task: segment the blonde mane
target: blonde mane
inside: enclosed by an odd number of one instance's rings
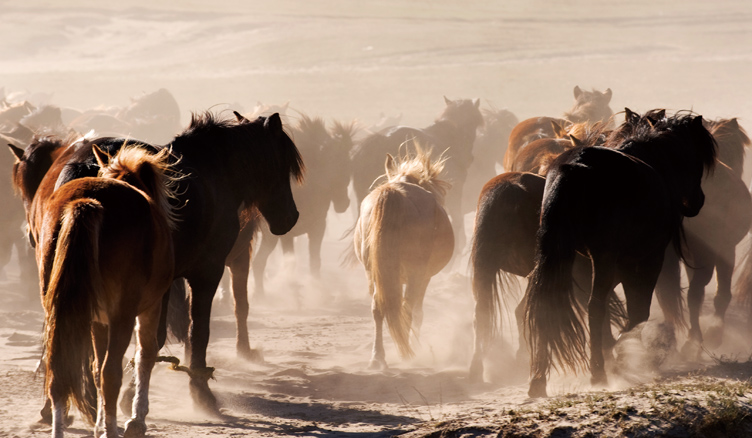
[[[99,177],[123,180],[146,194],[164,215],[170,229],[175,229],[177,220],[176,207],[170,200],[176,198],[176,192],[177,184],[184,176],[173,169],[169,159],[172,151],[168,148],[163,149],[156,153],[151,152],[139,144],[125,144],[118,151],[116,155],[100,166]],[[141,174],[145,166],[150,166],[152,173]],[[143,180],[144,177],[153,179],[150,181]]]
[[[435,162],[431,158],[432,149],[425,150],[417,141],[413,140],[414,153],[409,153],[404,142],[405,154],[401,153],[396,157],[387,154],[386,174],[378,179],[385,179],[381,184],[399,181],[403,181],[415,184],[432,193],[443,206],[446,192],[451,188],[451,184],[441,179],[440,176],[447,159],[443,152]]]

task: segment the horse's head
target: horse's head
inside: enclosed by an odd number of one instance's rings
[[[332,202],[335,212],[342,213],[348,209],[350,202],[348,188],[351,177],[351,163],[350,156],[354,143],[353,139],[356,129],[354,122],[348,124],[335,121],[333,128],[331,130],[331,138],[329,143],[326,148],[327,154],[328,168],[331,169],[330,180],[330,190],[332,198]]]
[[[712,135],[704,126],[702,116],[689,116],[676,116],[679,127],[674,129],[678,136],[678,141],[683,143],[679,162],[687,168],[683,177],[682,214],[687,217],[692,217],[698,214],[704,203],[705,197],[701,187],[701,181],[706,171],[710,171],[715,167],[717,151],[716,142]]]
[[[571,110],[565,113],[565,118],[575,123],[582,122],[602,122],[608,124],[609,126],[613,124],[612,120],[613,112],[609,105],[612,95],[610,88],[604,92],[600,92],[596,90],[589,91],[585,91],[576,86],[574,92],[575,103]]]
[[[458,147],[463,148],[472,149],[476,136],[477,129],[485,123],[480,108],[480,99],[465,99],[451,100],[444,96],[446,106],[439,120],[451,123],[457,131],[458,137],[453,139]]]
[[[30,204],[45,175],[50,168],[65,144],[64,140],[54,137],[35,137],[25,150],[10,144],[8,145],[12,154],[16,157],[12,170],[12,179],[14,188],[23,201],[27,211]]]
[[[255,204],[268,223],[272,234],[281,235],[286,233],[296,224],[299,214],[291,191],[291,177],[300,183],[303,177],[304,165],[298,149],[284,130],[279,114],[276,113],[268,117],[260,117],[252,123],[239,114],[235,112],[239,124],[246,125],[255,131],[253,148],[254,154],[251,170],[255,186],[246,201],[248,205]]]

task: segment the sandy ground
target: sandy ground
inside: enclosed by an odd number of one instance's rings
[[[484,107],[508,108],[521,119],[538,115],[559,115],[571,106],[573,86],[613,90],[612,109],[693,109],[709,118],[735,117],[752,130],[752,101],[748,82],[752,65],[752,6],[746,1],[636,1],[617,4],[592,0],[556,2],[514,0],[509,2],[389,1],[349,2],[335,0],[258,2],[132,1],[107,6],[97,2],[0,1],[0,87],[33,100],[82,109],[100,105],[124,106],[132,97],[164,87],[173,92],[187,122],[190,111],[229,108],[251,110],[258,102],[289,105],[307,114],[374,124],[383,116],[401,116],[403,124],[426,127],[443,108],[443,96],[481,98]],[[185,376],[158,364],[152,382],[148,437],[237,436],[389,436],[399,434],[461,436],[495,435],[516,423],[526,434],[548,436],[625,435],[627,426],[646,434],[671,431],[681,437],[691,433],[657,418],[672,409],[672,396],[651,397],[670,381],[699,390],[674,396],[707,407],[715,386],[728,387],[752,377],[748,369],[729,373],[706,355],[698,362],[670,361],[658,372],[628,368],[612,378],[610,392],[591,388],[587,376],[554,376],[549,388],[552,400],[527,399],[527,369],[515,364],[516,335],[512,326],[488,367],[485,384],[470,385],[465,377],[472,345],[472,300],[466,258],[433,279],[426,298],[424,330],[416,359],[402,362],[387,338],[388,372],[367,371],[373,327],[362,269],[339,267],[339,255],[349,243],[338,240],[353,221],[353,211],[338,215],[330,212],[321,280],[309,278],[304,238],[299,245],[295,279],[281,273],[282,257],[275,253],[267,271],[269,300],[254,303],[249,317],[252,345],[264,349],[265,365],[252,365],[235,359],[232,308],[226,300],[215,303],[208,363],[218,369],[212,384],[227,417],[218,420],[201,416],[192,409]],[[37,294],[18,284],[18,268],[11,262],[0,285],[0,437],[46,436],[50,428],[36,423],[43,400],[41,378],[34,378],[42,316]],[[724,348],[714,353],[746,360],[750,353],[745,332],[728,331]],[[90,430],[78,417],[67,431],[72,436],[91,436]],[[737,405],[749,412],[749,387],[741,387]],[[741,327],[741,316],[732,305],[729,324]],[[170,345],[167,352],[182,357],[182,346]],[[643,344],[631,356],[643,358]],[[625,410],[615,417],[608,407]],[[469,237],[472,217],[466,219]]]

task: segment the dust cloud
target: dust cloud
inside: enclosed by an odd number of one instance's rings
[[[444,108],[444,98],[479,98],[483,109],[506,108],[520,120],[541,115],[559,117],[572,106],[572,88],[613,90],[612,109],[618,113],[626,106],[640,113],[653,108],[690,109],[710,119],[737,117],[741,125],[752,130],[749,74],[752,63],[752,8],[743,0],[719,3],[696,0],[681,2],[635,1],[616,5],[592,0],[557,2],[515,0],[463,3],[444,1],[305,2],[290,0],[268,2],[126,1],[109,4],[89,0],[54,2],[32,0],[24,2],[1,1],[0,52],[0,98],[82,112],[94,109],[114,113],[140,97],[163,88],[171,93],[180,109],[178,126],[186,126],[192,112],[209,110],[231,116],[231,109],[248,114],[266,106],[286,106],[286,122],[293,126],[305,115],[358,124],[358,138],[385,125],[429,126]],[[471,384],[466,381],[473,343],[473,302],[467,246],[451,267],[431,279],[424,306],[424,325],[414,359],[404,361],[385,334],[387,371],[369,371],[373,326],[365,276],[361,265],[341,267],[341,256],[352,241],[342,237],[353,226],[357,214],[354,200],[346,213],[329,212],[323,245],[321,278],[310,275],[306,237],[296,238],[294,257],[285,258],[278,247],[271,256],[265,273],[267,297],[251,301],[249,328],[252,347],[263,350],[264,364],[246,363],[235,358],[235,322],[226,279],[215,299],[207,363],[217,368],[216,381],[209,382],[231,420],[220,422],[192,411],[186,376],[156,366],[152,382],[149,435],[191,436],[209,431],[225,437],[239,432],[263,435],[284,435],[328,432],[389,434],[410,430],[427,421],[459,417],[494,406],[514,407],[526,401],[528,370],[525,353],[517,359],[518,336],[512,307],[503,319],[503,336],[486,359],[486,383]],[[43,437],[50,429],[35,424],[42,404],[41,380],[31,377],[39,357],[38,341],[43,317],[36,280],[25,277],[18,244],[0,281],[0,382],[0,434]],[[674,355],[687,338],[681,333],[673,341],[662,331],[660,309],[654,305],[649,331],[625,336],[621,344],[622,372],[609,371],[613,390],[651,381],[664,369],[689,369],[709,362],[708,356],[688,362]],[[731,306],[723,347],[713,352],[745,359],[750,352],[741,310]],[[553,375],[548,392],[553,395],[592,390],[588,376]],[[707,291],[703,315],[712,313],[713,282]],[[183,346],[171,342],[164,353],[183,357]],[[474,213],[466,214],[465,235],[471,240]],[[12,235],[22,239],[21,222],[8,226]],[[7,183],[12,156],[2,161]],[[78,418],[73,427],[80,433],[87,428]],[[169,136],[141,140],[168,142]]]

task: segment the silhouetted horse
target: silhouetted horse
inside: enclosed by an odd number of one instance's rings
[[[193,115],[190,126],[168,145],[175,157],[174,170],[187,176],[179,181],[177,189],[177,228],[173,233],[175,252],[175,278],[184,277],[190,286],[190,304],[191,322],[186,349],[190,370],[190,387],[195,404],[211,413],[218,413],[217,403],[207,384],[213,369],[206,367],[206,350],[209,338],[209,324],[212,300],[224,270],[225,262],[238,236],[240,229],[239,210],[256,206],[275,234],[284,234],[296,223],[298,216],[291,190],[290,177],[302,179],[303,164],[296,147],[284,131],[278,114],[249,121],[236,113],[237,121],[222,120],[211,114]],[[52,168],[45,177],[42,186],[50,191],[73,179],[96,174],[98,166],[90,149],[78,147],[62,164],[62,171]],[[122,145],[123,139],[103,139],[91,140],[111,155]],[[32,216],[30,223],[33,233],[38,225]],[[144,145],[147,149],[160,150],[165,147]],[[160,342],[164,342],[164,330],[162,326]]]
[[[463,186],[467,176],[468,169],[473,159],[473,147],[477,128],[483,124],[483,118],[479,110],[480,100],[450,100],[445,97],[446,107],[440,117],[431,125],[423,129],[418,129],[402,126],[392,127],[367,137],[355,147],[352,157],[353,185],[358,204],[362,202],[376,178],[381,175],[383,157],[388,153],[394,156],[398,155],[400,145],[410,140],[415,140],[426,147],[431,147],[436,155],[446,151],[445,176],[452,185],[452,189],[447,194],[445,207],[451,219],[456,241],[455,250],[461,251],[465,243],[464,220],[462,212],[462,200]]]
[[[276,237],[270,234],[266,228],[262,227],[262,239],[252,264],[255,286],[255,297],[260,298],[265,295],[264,284],[264,273],[269,256],[280,240],[284,254],[292,254],[294,250],[293,241],[296,236],[307,235],[311,274],[316,278],[320,277],[321,259],[321,247],[326,228],[326,218],[331,204],[337,213],[343,213],[348,209],[350,201],[348,191],[351,176],[350,154],[353,144],[354,124],[344,124],[336,122],[329,133],[322,119],[302,116],[292,135],[310,172],[305,184],[294,188],[293,192],[301,217],[293,229],[283,237]]]
[[[411,329],[418,338],[423,316],[422,306],[426,290],[432,276],[438,273],[451,259],[454,247],[454,239],[450,221],[442,205],[444,196],[449,187],[439,176],[443,166],[443,159],[432,163],[429,152],[424,152],[419,145],[415,144],[416,155],[395,161],[391,155],[387,155],[385,182],[374,189],[361,203],[360,214],[354,230],[354,246],[356,257],[365,267],[369,290],[372,300],[372,311],[375,324],[375,335],[370,368],[387,369],[382,333],[383,321],[385,317],[391,335],[403,358],[409,358],[414,354],[409,342]]]
[[[735,252],[736,246],[747,234],[752,223],[752,199],[748,190],[741,178],[744,149],[751,142],[735,119],[704,122],[718,144],[718,164],[714,172],[703,177],[702,188],[706,196],[705,205],[698,215],[683,222],[684,236],[682,254],[687,261],[685,265],[689,279],[689,287],[687,294],[690,327],[687,354],[698,354],[704,339],[707,347],[715,348],[721,344],[724,327],[725,314],[731,299],[731,284],[736,259]],[[681,306],[681,290],[679,256],[673,247],[668,247],[663,269],[656,288],[656,294],[662,305]],[[699,324],[699,317],[704,299],[705,288],[711,280],[715,270],[717,280],[717,290],[714,302],[715,311],[714,318],[704,337]],[[680,327],[686,327],[686,322],[681,318],[669,321]],[[723,160],[727,160],[736,167],[731,167]]]
[[[517,155],[531,141],[542,138],[556,137],[551,122],[555,122],[563,128],[568,128],[570,124],[588,122],[592,123],[601,122],[608,128],[613,124],[611,120],[613,113],[609,106],[612,95],[611,89],[601,92],[594,90],[590,92],[581,90],[577,85],[574,89],[575,104],[572,109],[564,114],[564,118],[540,117],[529,118],[516,125],[510,134],[509,145],[504,157],[503,166],[506,171],[510,170]]]
[[[45,390],[54,407],[52,417],[53,437],[63,437],[63,419],[69,397],[87,415],[91,408],[85,391],[90,374],[90,355],[95,356],[94,379],[98,392],[98,413],[94,433],[96,437],[101,430],[108,437],[118,437],[116,405],[122,380],[122,358],[129,344],[136,319],[137,337],[135,416],[126,423],[126,436],[143,436],[146,430],[145,417],[148,411],[148,391],[150,375],[158,352],[157,332],[163,296],[173,278],[173,251],[170,228],[175,226],[173,208],[169,202],[171,180],[166,176],[168,149],[156,155],[134,147],[123,148],[111,162],[94,146],[94,152],[100,164],[102,176],[77,179],[62,186],[39,204],[41,225],[34,235],[41,283],[41,293],[45,314]],[[22,155],[14,167],[14,179],[28,206],[40,181],[36,172],[45,164],[35,163],[31,153]],[[52,156],[57,151],[37,149],[45,156]]]
[[[476,199],[481,189],[487,181],[497,175],[496,164],[501,165],[508,145],[509,135],[511,131],[518,122],[517,117],[507,109],[482,109],[484,124],[479,128],[473,149],[473,160],[467,172],[467,179],[463,187],[462,204],[462,212],[466,214],[475,211],[476,205],[472,201]]]
[[[701,185],[703,173],[715,165],[716,147],[712,135],[702,126],[702,116],[677,115],[651,123],[645,120],[634,126],[621,125],[631,133],[620,143],[606,147],[575,148],[560,155],[549,168],[541,211],[541,224],[536,247],[536,266],[531,274],[527,291],[527,335],[531,349],[532,375],[529,396],[546,396],[546,381],[552,359],[560,367],[574,370],[587,368],[587,336],[581,311],[573,297],[572,272],[576,252],[586,254],[592,259],[593,275],[591,297],[588,306],[588,320],[590,331],[590,366],[593,384],[606,382],[602,346],[602,335],[608,294],[620,281],[624,288],[629,319],[627,330],[648,319],[652,295],[668,243],[680,239],[682,217],[697,216],[705,201]]]

